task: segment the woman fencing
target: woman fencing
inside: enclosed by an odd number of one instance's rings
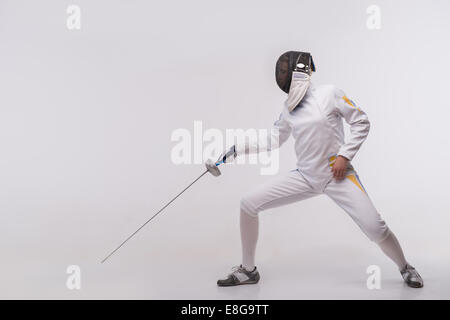
[[[369,133],[370,125],[367,115],[339,89],[331,85],[316,86],[310,82],[311,74],[316,69],[310,53],[289,51],[283,54],[278,60],[276,66],[276,79],[279,86],[288,96],[279,118],[275,123],[267,143],[263,145],[256,141],[246,141],[235,145],[221,156],[223,162],[232,161],[236,156],[278,148],[292,135],[295,141],[295,150],[297,158],[297,169],[277,177],[247,193],[240,201],[240,222],[242,249],[242,261],[240,265],[233,268],[232,272],[216,283],[220,286],[231,286],[258,283],[260,276],[255,264],[255,254],[258,235],[258,216],[261,211],[303,200],[321,194],[326,194],[352,218],[369,239],[377,243],[383,252],[396,263],[404,280],[408,286],[418,288],[423,286],[423,281],[418,273],[406,260],[399,242],[375,208],[364,188],[354,168],[350,163]],[[351,135],[344,140],[343,118],[350,125]]]

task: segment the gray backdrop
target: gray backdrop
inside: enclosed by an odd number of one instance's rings
[[[38,1],[0,0],[0,298],[146,298],[268,299],[331,298],[450,298],[449,203],[447,183],[450,150],[448,146],[448,47],[450,2],[446,0],[346,1],[116,1],[108,0]],[[244,192],[272,177],[259,175],[260,165],[225,166],[221,178],[204,177],[105,264],[98,263],[104,256],[203,170],[202,164],[174,165],[169,157],[175,144],[170,138],[175,128],[193,129],[193,121],[202,120],[204,128],[267,128],[275,121],[285,97],[274,81],[274,63],[280,54],[288,50],[312,51],[318,69],[313,79],[316,84],[334,83],[367,112],[372,124],[371,134],[353,162],[375,205],[399,237],[409,261],[418,268],[427,283],[423,290],[406,289],[394,265],[369,241],[343,211],[324,196],[262,213],[257,263],[263,278],[259,285],[242,288],[216,288],[215,281],[240,262],[239,199]],[[378,264],[382,273],[382,290],[366,289],[366,267]],[[281,172],[295,168],[293,144],[290,139],[280,152]],[[66,8],[73,3],[81,8],[81,30],[68,30]],[[366,9],[373,3],[381,8],[381,30],[368,30]],[[69,290],[66,286],[68,265],[81,267],[81,290]]]

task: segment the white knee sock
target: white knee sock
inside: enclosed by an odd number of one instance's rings
[[[242,265],[246,270],[251,271],[255,268],[255,253],[258,237],[259,221],[259,217],[253,217],[241,210],[240,215],[240,230],[241,234],[242,254]]]
[[[393,233],[391,232],[389,236],[384,240],[382,242],[378,243],[379,246],[386,255],[397,264],[397,265],[400,271],[401,270],[406,266],[407,262],[405,258],[401,247],[397,239]]]

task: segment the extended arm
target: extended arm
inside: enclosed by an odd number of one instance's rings
[[[233,160],[236,156],[261,152],[270,151],[278,148],[288,139],[291,132],[291,129],[289,125],[286,120],[284,120],[281,113],[279,119],[275,122],[270,130],[269,129],[265,137],[245,137],[238,138],[235,145],[233,145],[230,149],[223,153],[219,159],[219,161],[225,162],[229,162]]]

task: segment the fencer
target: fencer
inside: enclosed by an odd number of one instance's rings
[[[257,283],[261,278],[255,263],[255,256],[259,225],[259,213],[265,210],[289,204],[322,194],[327,195],[352,218],[367,237],[378,245],[381,249],[398,267],[401,275],[408,286],[416,288],[423,287],[423,280],[415,268],[406,260],[399,242],[374,206],[351,162],[369,133],[370,125],[367,115],[353,100],[349,99],[343,91],[332,85],[314,85],[311,81],[311,75],[316,69],[311,54],[306,52],[289,51],[280,56],[276,64],[275,73],[277,85],[288,95],[278,119],[274,124],[266,140],[246,140],[233,146],[222,155],[222,162],[232,162],[236,156],[261,152],[278,148],[292,135],[297,159],[296,169],[276,177],[264,184],[257,187],[242,197],[240,204],[240,228],[242,248],[242,261],[223,279],[217,281],[217,286],[232,286]],[[344,139],[343,119],[350,125],[350,136]]]

